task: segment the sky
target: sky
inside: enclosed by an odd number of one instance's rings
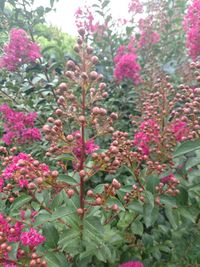
[[[56,12],[51,12],[46,18],[48,23],[50,23],[62,29],[62,31],[66,32],[72,35],[76,35],[76,27],[74,21],[74,14],[77,9],[79,6],[83,6],[86,1],[84,0],[59,0],[58,3],[55,3]],[[131,0],[110,0],[111,4],[111,11],[114,18],[124,18],[126,17],[128,13],[127,8],[128,10],[128,4]],[[43,5],[44,7],[49,6],[49,0],[35,0],[35,6],[39,6]],[[92,4],[96,2],[95,0],[87,0],[87,4]]]

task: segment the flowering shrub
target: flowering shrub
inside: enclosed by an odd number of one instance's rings
[[[199,42],[200,38],[199,29],[200,21],[199,23],[200,9],[200,2],[197,0],[192,1],[192,2],[188,8],[187,13],[185,16],[184,21],[184,26],[186,33],[186,45],[189,51],[189,54],[194,61],[200,54]]]
[[[10,71],[16,71],[18,67],[26,63],[35,62],[36,59],[41,57],[40,51],[39,50],[39,46],[35,43],[29,40],[29,39],[26,32],[22,29],[12,29],[10,33],[10,39],[8,44],[4,46],[4,55],[1,57],[0,62],[0,67],[8,69]]]
[[[166,10],[177,12],[176,5],[168,10],[169,5],[164,0],[160,1],[160,8],[152,2],[141,5],[139,1],[131,1],[128,8],[130,14],[135,16],[123,22],[125,33],[119,33],[114,26],[110,28],[112,22],[106,10],[110,4],[108,0],[99,0],[96,9],[101,8],[104,19],[99,24],[86,6],[86,12],[79,10],[76,19],[88,17],[89,23],[81,22],[77,26],[79,35],[74,49],[77,59],[70,58],[62,69],[60,63],[48,61],[49,58],[42,57],[37,65],[19,68],[22,64],[36,62],[27,58],[27,48],[20,52],[20,59],[26,57],[15,65],[17,72],[13,69],[1,70],[2,76],[0,92],[2,97],[0,109],[2,120],[2,142],[0,148],[0,265],[13,267],[40,266],[61,267],[92,266],[131,267],[194,266],[200,261],[199,254],[200,235],[199,230],[199,177],[200,117],[199,62],[190,63],[191,80],[188,84],[178,83],[181,78],[167,75],[162,68],[163,60],[158,63],[157,59],[163,56],[163,49],[169,56],[171,47],[162,46],[166,33],[167,23],[172,23],[171,17],[166,17]],[[93,31],[93,25],[102,26],[104,39],[99,41],[98,31]],[[30,22],[34,26],[34,20],[24,24],[34,40],[34,27],[30,29]],[[137,20],[135,15],[143,11],[148,13],[146,18]],[[100,70],[105,61],[110,66],[104,76]],[[31,14],[33,19],[36,15],[26,10],[21,13],[26,17]],[[32,43],[24,31],[19,29],[26,41]],[[14,44],[12,54],[17,53],[18,49]],[[123,122],[124,117],[128,122],[125,128]],[[119,112],[121,107],[125,109],[123,115]],[[130,100],[131,106],[122,105]],[[162,13],[165,20],[158,19]],[[152,20],[151,13],[155,14]],[[106,69],[104,64],[102,71]]]
[[[23,144],[28,142],[37,141],[41,140],[41,135],[39,129],[35,128],[34,125],[34,121],[35,121],[37,117],[37,113],[32,113],[26,114],[22,112],[18,112],[10,108],[7,104],[4,104],[0,106],[0,111],[2,114],[2,118],[4,122],[4,131],[7,132],[3,135],[2,140],[8,145],[10,145],[14,143]]]

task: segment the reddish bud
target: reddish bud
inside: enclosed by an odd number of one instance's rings
[[[82,208],[78,208],[77,211],[78,214],[80,215],[84,214],[84,210]]]

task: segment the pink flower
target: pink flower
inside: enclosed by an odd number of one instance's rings
[[[189,7],[188,8],[187,14],[185,16],[183,24],[186,34],[186,45],[189,51],[189,54],[194,61],[200,54],[200,30],[199,32],[200,24],[200,1],[198,0],[193,0],[193,1]]]
[[[170,182],[170,180],[171,182],[173,178],[174,180],[174,175],[172,174],[170,174],[162,178],[161,179],[160,181],[165,184]]]
[[[2,266],[4,267],[18,267],[18,265],[14,264],[10,263],[12,264],[6,264]]]
[[[43,177],[45,180],[46,174],[50,174],[50,170],[48,166],[47,165],[43,163],[39,163],[39,162],[35,165],[34,166],[34,162],[38,162],[37,161],[29,155],[25,153],[20,153],[17,155],[12,157],[7,164],[1,175],[0,179],[4,180],[2,181],[10,180],[10,182],[13,182],[21,188],[27,188],[29,183],[34,181],[39,177]],[[28,178],[27,176],[28,173]]]
[[[41,57],[39,46],[35,43],[31,41],[28,37],[27,33],[22,29],[15,29],[15,28],[10,31],[10,40],[8,44],[4,46],[4,54],[0,59],[0,68],[5,68],[9,70],[10,71],[16,71],[18,67],[26,63],[35,62],[36,59]]]
[[[37,141],[41,140],[41,134],[39,130],[40,129],[34,128],[34,124],[35,120],[37,117],[37,113],[34,113],[36,112],[26,114],[22,112],[18,112],[10,108],[7,104],[4,104],[0,106],[0,111],[2,114],[2,118],[4,121],[4,131],[6,132],[3,136],[2,140],[8,145],[10,145],[14,142],[21,144],[29,143],[33,141]]]
[[[152,16],[148,16],[148,17],[144,19],[140,19],[139,22],[140,37],[138,41],[138,47],[140,48],[144,48],[149,45],[154,45],[160,41],[160,35],[154,30],[153,23],[153,18]]]
[[[26,246],[35,247],[41,244],[46,240],[45,237],[38,233],[34,228],[29,228],[31,229],[27,232],[23,232],[21,235],[20,239],[23,245]]]
[[[20,240],[20,236],[23,228],[24,228],[24,224],[23,226],[22,222],[17,221],[13,227],[12,225],[13,232],[10,232],[8,239],[9,242],[18,242]]]
[[[140,130],[135,134],[134,139],[134,145],[136,145],[138,149],[142,152],[143,155],[149,155],[150,151],[150,147],[151,143],[155,143],[159,142],[159,138],[158,137],[160,130],[160,128],[158,124],[155,120],[151,119],[150,119],[142,122],[139,128]]]
[[[115,63],[114,75],[117,80],[117,81],[121,82],[122,80],[126,78],[132,80],[132,82],[136,85],[140,83],[141,82],[140,75],[141,66],[137,63],[137,55],[133,53],[128,53],[121,55],[121,50],[119,55],[118,53],[114,59]]]
[[[186,140],[190,131],[190,130],[187,125],[187,123],[180,120],[176,120],[176,121],[172,123],[171,128],[172,133],[173,133],[177,141],[181,141]]]
[[[136,145],[138,149],[142,152],[143,155],[149,155],[150,150],[149,147],[148,142],[149,144],[150,138],[147,136],[148,135],[142,132],[139,132],[135,134],[134,139],[134,145]]]
[[[161,179],[160,181],[164,184],[173,183],[178,181],[179,180],[175,178],[174,173],[173,175],[172,173],[162,178]]]
[[[128,11],[131,13],[137,14],[138,13],[142,13],[143,11],[143,6],[139,0],[131,0],[129,3],[128,7]]]
[[[85,27],[86,31],[90,32],[90,33],[95,31],[97,26],[97,23],[94,23],[94,17],[93,15],[90,7],[85,5],[86,6],[80,7],[79,7],[75,13],[75,21],[77,28]]]
[[[82,139],[80,135],[80,131],[77,131],[71,134],[76,137],[76,144],[73,150],[73,152],[76,156],[78,158],[82,157],[81,156]],[[85,142],[85,149],[86,155],[92,154],[95,151],[99,149],[99,146],[95,144],[93,139],[90,139]]]
[[[138,262],[135,261],[133,262],[129,262],[121,264],[119,267],[144,267],[143,263],[136,261]]]

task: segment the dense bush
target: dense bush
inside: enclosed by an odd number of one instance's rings
[[[127,8],[130,16],[114,22],[109,8],[110,0],[97,0],[95,5],[80,7],[75,14],[78,35],[77,39],[68,36],[51,26],[45,25],[45,14],[52,10],[56,1],[50,1],[50,8],[32,7],[34,1],[16,0],[1,1],[0,21],[6,26],[0,29],[2,53],[0,59],[0,106],[1,126],[0,167],[0,266],[7,267],[45,266],[56,267],[118,266],[125,267],[197,267],[200,263],[200,188],[199,184],[200,150],[200,68],[198,43],[200,39],[198,30],[199,20],[199,1],[166,0],[141,2],[132,0]],[[53,35],[55,40],[51,41]]]

